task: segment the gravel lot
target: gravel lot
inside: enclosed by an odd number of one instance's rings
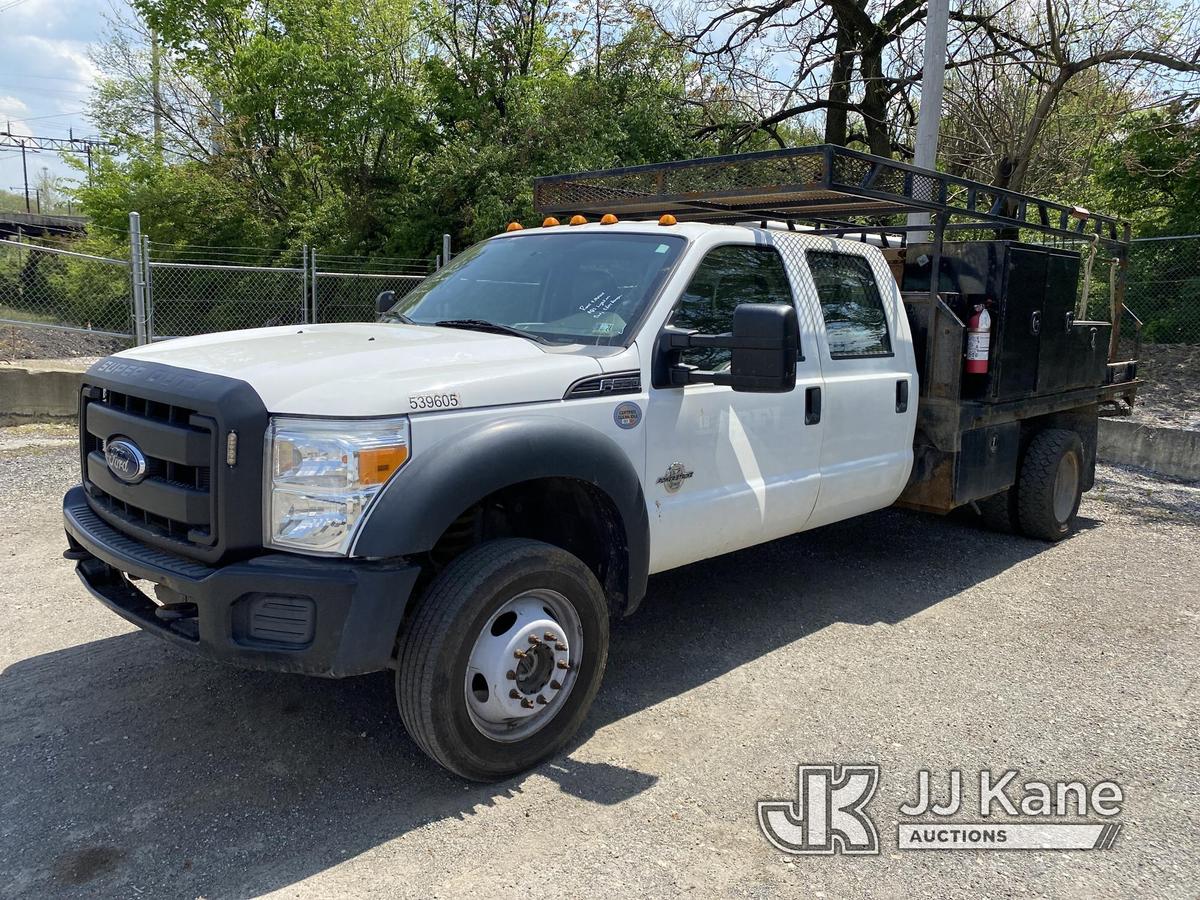
[[[331,682],[221,668],[192,658],[130,627],[88,597],[63,559],[58,503],[77,466],[70,428],[0,429],[0,553],[6,576],[0,590],[0,896],[242,897],[277,892],[283,896],[675,896],[909,896],[1196,897],[1200,890],[1198,626],[1200,622],[1200,489],[1108,468],[1084,503],[1082,530],[1054,547],[898,511],[888,511],[656,577],[644,610],[615,631],[609,673],[588,723],[568,755],[499,786],[465,784],[428,763],[402,732],[386,675]],[[1025,778],[1115,779],[1125,787],[1124,830],[1113,850],[1080,852],[897,852],[894,822],[921,766],[962,769],[966,783],[982,768],[1019,769]],[[795,797],[795,765],[799,762],[880,762],[884,776],[871,806],[883,839],[879,857],[783,857],[756,830],[755,800]]]
[[[1144,380],[1132,416],[1133,421],[1170,428],[1200,430],[1200,345],[1166,344],[1147,344],[1142,346],[1142,353],[1139,363],[1139,377]]]
[[[0,361],[11,361],[29,359],[37,359],[104,356],[128,348],[132,343],[128,339],[99,334],[15,325],[10,323],[0,323]]]

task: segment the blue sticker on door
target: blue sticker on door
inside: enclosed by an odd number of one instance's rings
[[[640,423],[642,416],[642,412],[640,408],[636,403],[630,402],[623,402],[618,404],[614,411],[614,420],[618,427],[627,430],[635,428]]]

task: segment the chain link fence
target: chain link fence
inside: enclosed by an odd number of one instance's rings
[[[374,320],[377,294],[389,289],[402,298],[438,265],[428,259],[393,257],[359,257],[323,254],[309,247],[284,252],[248,247],[201,247],[158,244],[144,239],[137,241],[141,251],[124,258],[101,256],[23,240],[0,239],[0,322],[148,340],[266,326]],[[1142,322],[1141,339],[1146,344],[1200,344],[1200,235],[1135,239],[1131,248],[1122,336],[1132,336],[1135,315]],[[1114,260],[1101,252],[1092,260],[1090,281],[1081,284],[1081,312],[1098,319],[1109,318]],[[141,294],[144,299],[145,328],[135,319]]]
[[[1125,304],[1143,323],[1143,342],[1155,344],[1177,343],[1184,344],[1200,344],[1200,235],[1135,239],[1131,247]]]
[[[154,340],[231,330],[305,323],[309,321],[306,253],[302,251],[272,255],[256,248],[222,248],[166,246],[147,241],[145,245],[146,297],[149,339]]]
[[[131,216],[131,239],[121,257],[100,256],[68,249],[62,239],[35,242],[27,236],[20,240],[0,239],[0,323],[37,329],[44,334],[66,331],[104,335],[111,339],[103,352],[111,352],[112,341],[134,343],[223,331],[296,324],[375,321],[377,295],[386,290],[401,298],[440,265],[441,259],[325,255],[309,247],[284,252],[250,247],[211,247],[159,244],[139,234],[137,216]],[[47,354],[54,355],[53,341],[45,341]],[[448,239],[442,239],[443,254],[448,254]]]
[[[130,260],[106,257],[0,238],[0,322],[106,334],[121,337],[132,337],[133,314]]]
[[[314,322],[329,322],[372,321],[376,313],[376,299],[383,291],[392,291],[398,300],[413,289],[433,269],[428,261],[410,258],[383,257],[366,260],[352,257],[320,255],[314,252],[311,259],[313,311]]]
[[[150,340],[238,329],[314,323],[373,321],[376,315],[376,297],[385,290],[394,291],[398,299],[409,291],[435,268],[431,261],[414,258],[331,256],[306,248],[265,260],[263,251],[252,248],[168,247],[147,241],[144,255],[146,262],[146,290]]]

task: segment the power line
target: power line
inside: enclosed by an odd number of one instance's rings
[[[27,149],[34,151],[43,150],[57,152],[88,152],[94,147],[109,147],[114,145],[110,142],[95,138],[77,138],[72,135],[68,137],[39,136],[14,134],[9,130],[0,131],[0,147],[9,147]]]
[[[72,133],[68,138],[12,134],[10,124],[4,131],[0,131],[0,148],[19,148],[21,153],[25,192],[26,213],[31,211],[26,155],[27,151],[82,152],[86,155],[90,177],[92,166],[92,149],[113,146],[110,142],[89,138],[75,138]],[[6,7],[0,7],[1,12]]]
[[[26,0],[11,0],[9,2],[0,6],[0,12],[4,12],[22,4],[28,1]]]

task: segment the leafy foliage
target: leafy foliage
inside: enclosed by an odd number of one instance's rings
[[[366,4],[349,0],[279,0],[268,7],[225,0],[137,0],[141,20],[101,56],[110,75],[98,91],[92,113],[105,131],[121,136],[121,156],[104,159],[79,195],[97,224],[119,229],[129,209],[143,211],[143,228],[158,241],[293,248],[306,241],[336,252],[431,256],[446,231],[459,247],[501,230],[509,220],[532,218],[531,175],[702,154],[714,149],[686,125],[700,116],[687,91],[688,62],[645,17],[633,16],[600,47],[598,59],[583,50],[575,8],[556,0],[383,0]],[[140,52],[138,30],[156,33],[161,53]]]

